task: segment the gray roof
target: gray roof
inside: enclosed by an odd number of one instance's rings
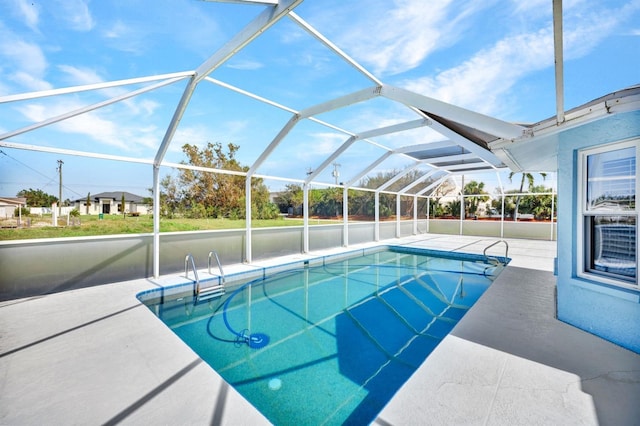
[[[96,194],[90,194],[91,200],[96,201],[100,199],[111,199],[115,201],[121,201],[123,193],[125,197],[125,202],[131,202],[139,204],[143,204],[144,198],[138,195],[123,191],[113,191],[111,192],[104,192]],[[76,199],[75,202],[81,202],[86,201],[86,197],[78,199]]]

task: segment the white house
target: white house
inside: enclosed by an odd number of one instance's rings
[[[4,197],[0,197],[0,218],[13,218],[15,211],[18,206],[26,206],[26,198]]]
[[[87,198],[78,199],[74,201],[74,207],[82,214],[88,214],[92,215],[99,214],[120,214],[124,213],[140,215],[152,214],[152,206],[145,203],[143,197],[127,192],[115,192],[106,192],[89,195],[89,206],[87,206]],[[125,202],[123,207],[122,200],[123,194]]]

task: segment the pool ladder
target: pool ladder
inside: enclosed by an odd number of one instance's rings
[[[485,248],[483,252],[484,257],[489,261],[493,263],[497,262],[497,264],[501,264],[506,265],[506,260],[508,257],[508,252],[509,248],[508,243],[504,240],[498,240],[491,244],[486,247]],[[500,261],[500,259],[494,256],[491,256],[487,255],[487,250],[496,245],[500,243],[504,243],[505,245],[505,262]]]
[[[219,283],[216,285],[205,287],[202,286],[199,278],[193,255],[187,254],[185,258],[185,274],[186,278],[189,278],[189,266],[193,270],[195,281],[195,285],[194,292],[196,297],[196,301],[218,297],[225,294],[225,276],[217,252],[211,251],[208,256],[208,271],[210,275],[212,275],[211,270],[212,259],[215,259],[220,272],[219,279]]]

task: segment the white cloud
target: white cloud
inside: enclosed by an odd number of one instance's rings
[[[105,81],[97,71],[89,68],[80,67],[76,67],[68,65],[58,65],[58,69],[64,73],[72,86],[99,83]],[[127,106],[131,114],[135,116],[150,116],[161,105],[153,100],[135,97],[123,100],[121,103]],[[120,96],[127,93],[127,89],[120,87],[111,87],[113,88],[101,89],[100,91],[110,98]]]
[[[260,62],[253,60],[244,59],[238,60],[235,59],[226,64],[228,68],[240,70],[255,70],[263,68],[264,65]]]
[[[39,6],[30,0],[16,0],[18,10],[21,16],[24,20],[26,25],[34,31],[38,32],[39,14]]]
[[[144,109],[152,107],[143,103],[139,113],[133,114],[130,107],[125,111],[117,108],[96,110],[79,115],[48,126],[53,129],[65,133],[80,135],[89,141],[95,141],[123,152],[139,152],[144,149],[157,148],[165,132],[154,124],[142,119],[146,113]],[[68,98],[64,100],[58,99],[52,99],[39,103],[33,102],[16,108],[26,119],[37,123],[84,107],[77,101]]]
[[[95,23],[88,6],[87,0],[57,0],[54,8],[53,9],[63,21],[67,22],[71,29],[84,32],[90,30],[94,27]]]
[[[499,102],[505,92],[509,91],[520,78],[529,73],[553,65],[553,35],[549,28],[532,34],[526,34],[505,38],[487,49],[481,51],[460,65],[442,72],[434,77],[428,77],[407,82],[403,85],[408,89],[437,99],[488,114],[501,110]]]
[[[121,137],[122,133],[114,123],[102,117],[96,112],[90,112],[60,122],[55,124],[56,128],[65,132],[86,135],[92,139],[127,151],[131,149],[126,142]],[[68,102],[46,103],[32,103],[17,108],[26,118],[36,122],[41,122],[51,117],[60,115],[64,113],[78,109],[81,106],[67,101]]]
[[[102,77],[95,70],[88,68],[82,68],[69,65],[58,65],[57,68],[65,74],[68,78],[71,84],[76,85],[82,85],[98,83],[104,81]]]
[[[37,77],[30,73],[19,71],[11,75],[10,79],[21,86],[26,88],[31,91],[41,91],[48,90],[52,88],[51,84]]]
[[[143,31],[140,26],[129,25],[120,19],[118,19],[102,32],[102,34],[108,44],[112,47],[123,52],[126,52],[136,54],[142,54],[145,50],[145,44]]]
[[[48,63],[42,50],[38,45],[26,41],[20,38],[4,27],[0,24],[0,62],[4,63],[0,71],[3,80],[7,81],[11,81],[18,84],[24,89],[30,91],[51,89],[51,85],[44,80],[44,76],[48,67]]]
[[[580,57],[585,55],[591,51],[606,38],[614,34],[622,34],[621,29],[624,28],[624,24],[640,10],[640,0],[634,0],[617,9],[592,7],[593,8],[579,8],[567,11],[564,26],[565,32],[564,37],[565,55],[565,59],[570,59]]]
[[[334,152],[348,138],[341,134],[325,132],[319,132],[306,135],[306,140],[300,143],[296,143],[293,148],[289,148],[291,153],[290,158],[311,165],[317,165]]]
[[[372,67],[375,74],[397,74],[417,67],[434,51],[445,48],[456,42],[467,27],[468,20],[479,10],[491,6],[492,1],[471,1],[439,0],[426,3],[422,0],[396,0],[391,4],[387,2],[361,4],[358,9],[348,13],[343,11],[341,15],[348,16],[350,21],[335,19],[335,26],[340,28],[341,34],[337,36],[338,44],[364,65]],[[358,25],[352,25],[353,16],[358,16]]]
[[[405,81],[402,85],[408,89],[434,98],[484,113],[494,115],[506,109],[503,104],[505,96],[521,79],[537,71],[551,67],[554,63],[553,48],[553,31],[550,22],[547,25],[533,32],[511,35],[478,52],[470,58],[459,65],[441,72],[434,76]],[[638,6],[639,2],[635,1],[618,10],[593,9],[588,11],[583,8],[566,11],[564,27],[564,61],[581,57],[589,53],[608,36],[615,32],[621,23],[627,19]]]
[[[132,32],[131,27],[125,24],[122,20],[119,19],[113,23],[110,27],[103,31],[103,35],[107,38],[115,39],[124,38]]]

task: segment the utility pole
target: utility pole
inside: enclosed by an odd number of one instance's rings
[[[335,161],[332,165],[334,166],[334,171],[333,169],[332,175],[335,179],[335,184],[338,185],[338,183],[340,175],[339,168],[342,165],[336,162]]]
[[[59,192],[58,211],[58,215],[61,216],[62,196],[62,165],[64,164],[62,160],[57,160],[58,165],[59,179]]]

